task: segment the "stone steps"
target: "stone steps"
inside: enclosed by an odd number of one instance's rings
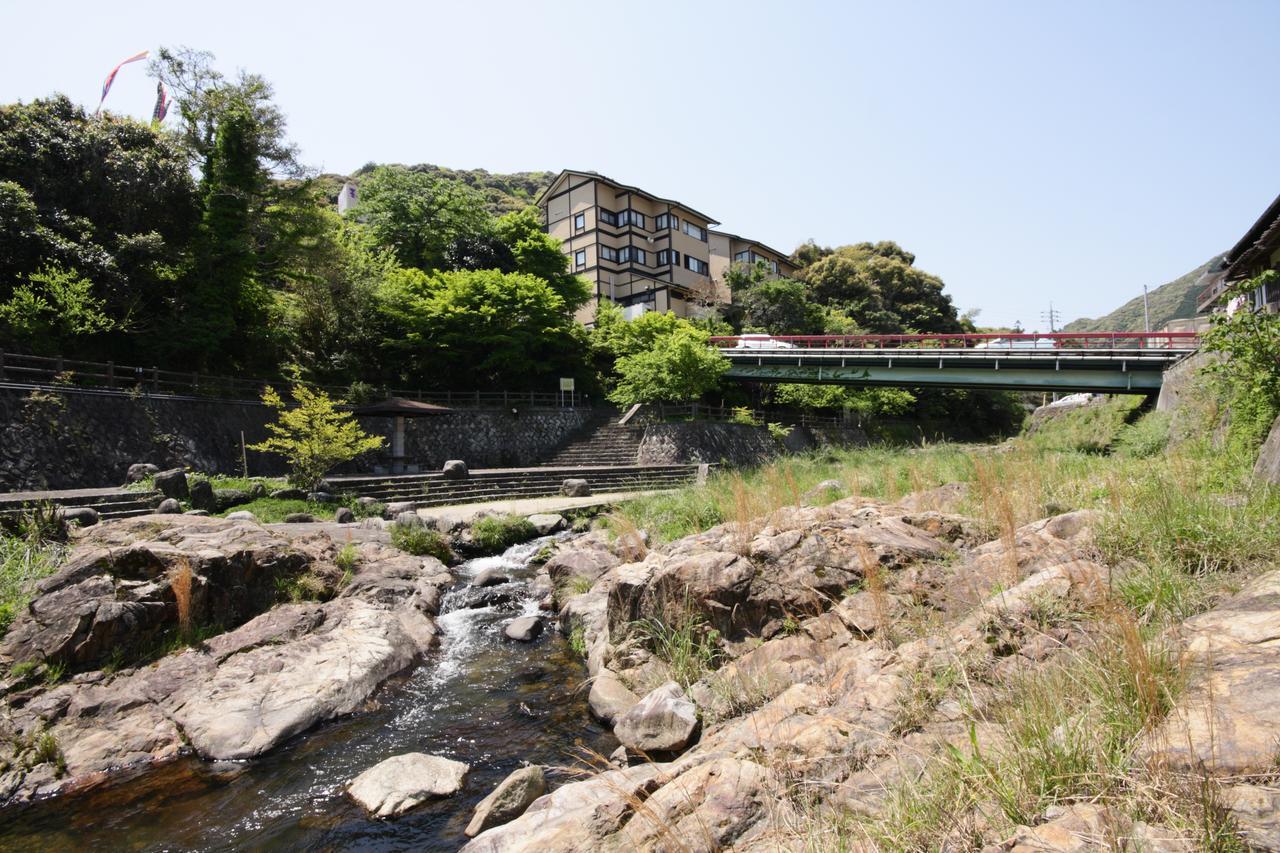
[[[640,445],[639,431],[607,421],[596,425],[583,436],[571,442],[542,464],[546,466],[594,465],[610,464],[635,465]]]
[[[559,494],[563,481],[572,478],[585,479],[594,493],[668,489],[690,484],[696,476],[697,465],[647,466],[621,466],[567,467],[484,471],[474,472],[465,480],[445,480],[439,473],[391,477],[344,478],[330,482],[335,491],[360,497],[371,497],[381,502],[412,501],[425,506],[507,499],[543,497]]]
[[[152,513],[164,496],[157,491],[139,491],[120,489],[91,489],[14,493],[0,495],[0,515],[17,515],[44,500],[63,507],[90,507],[98,511],[102,519],[125,518]]]

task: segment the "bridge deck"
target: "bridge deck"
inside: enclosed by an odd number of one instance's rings
[[[1198,338],[1186,333],[1020,336],[977,335],[813,336],[712,338],[732,365],[725,377],[742,381],[918,387],[925,386],[1022,390],[1085,391],[1109,393],[1153,393],[1160,388],[1163,371],[1195,350]]]

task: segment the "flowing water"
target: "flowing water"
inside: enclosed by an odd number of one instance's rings
[[[502,629],[510,619],[537,609],[522,583],[534,573],[527,563],[551,537],[513,547],[501,556],[471,560],[454,569],[460,583],[445,596],[438,621],[443,633],[441,649],[375,694],[372,709],[317,727],[255,761],[212,763],[188,757],[88,793],[51,799],[24,809],[0,811],[0,848],[19,850],[197,850],[264,849],[455,850],[467,841],[463,833],[475,804],[509,773],[526,763],[571,765],[579,746],[608,755],[617,742],[586,713],[585,667],[558,634],[548,629],[534,644],[503,641]],[[430,802],[393,821],[372,821],[343,794],[347,781],[387,757],[413,751],[446,756],[472,765],[464,790],[452,797]],[[505,606],[468,607],[467,579],[494,565],[513,577],[514,600]]]

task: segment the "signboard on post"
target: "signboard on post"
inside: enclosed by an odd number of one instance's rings
[[[570,406],[574,405],[575,380],[573,377],[560,377],[559,384],[561,395],[560,401],[562,407],[564,406],[565,394],[569,393]]]

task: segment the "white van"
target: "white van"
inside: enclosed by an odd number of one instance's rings
[[[742,334],[738,338],[734,348],[747,349],[795,349],[796,345],[788,341],[778,339],[770,335],[764,334]]]

